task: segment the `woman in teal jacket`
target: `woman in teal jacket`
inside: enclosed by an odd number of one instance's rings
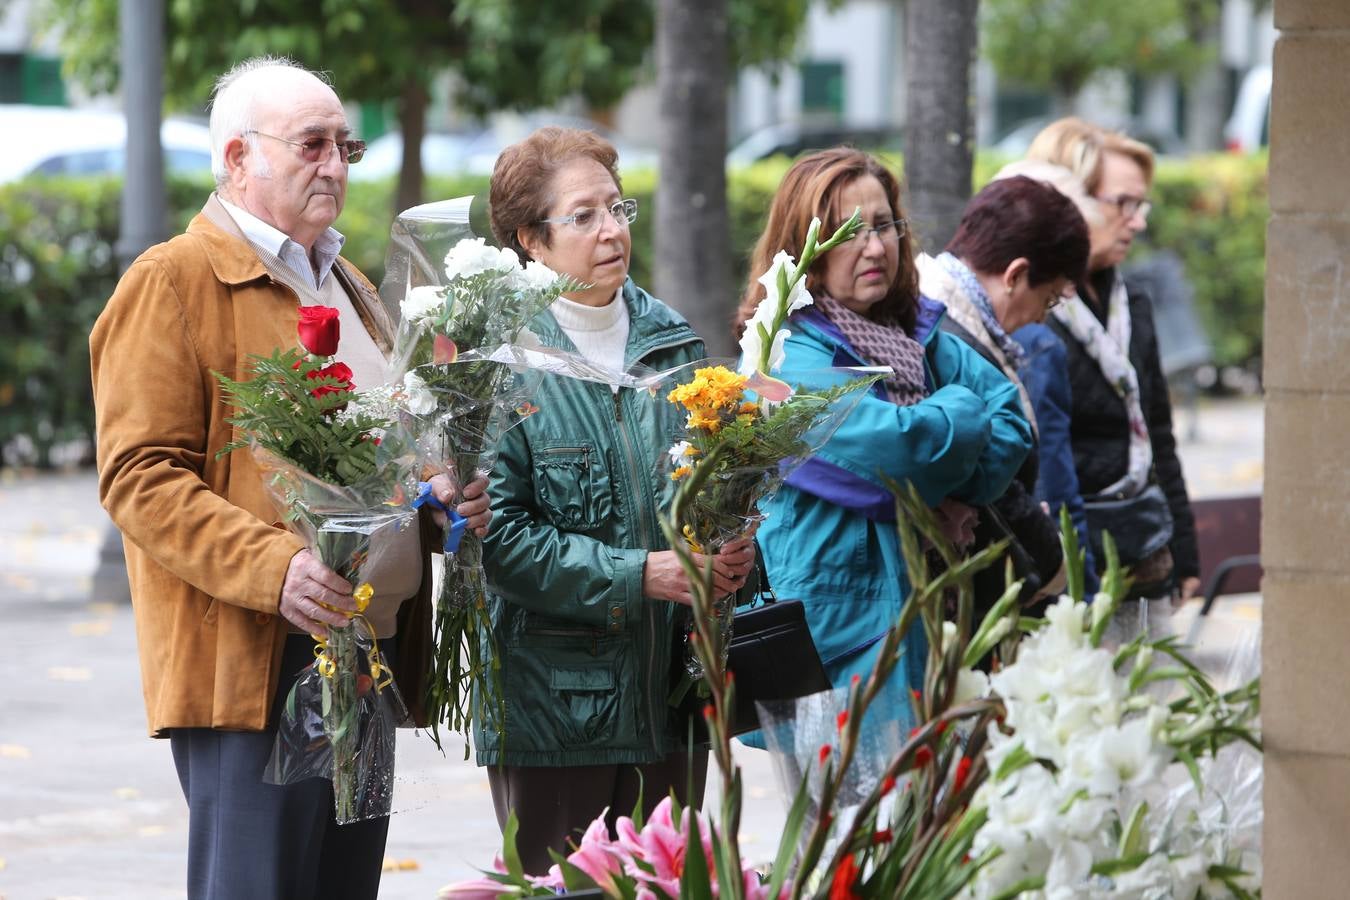
[[[679,315],[626,278],[637,202],[622,198],[614,148],[591,132],[545,127],[503,152],[494,169],[490,194],[492,229],[500,243],[583,284],[536,318],[531,328],[544,345],[584,355],[594,367],[614,373],[615,384],[547,376],[531,401],[539,410],[504,436],[492,478],[496,516],[484,544],[493,637],[505,705],[504,732],[479,726],[475,736],[479,763],[486,766],[500,825],[514,812],[519,824],[517,843],[526,872],[545,875],[552,863],[548,850],[561,850],[607,807],[610,821],[632,812],[640,790],[648,813],[673,788],[683,803],[700,803],[707,753],[686,754],[685,727],[668,704],[678,608],[691,602],[688,578],[664,540],[659,522],[674,491],[660,464],[681,430],[682,417],[662,393],[617,386],[622,374],[637,364],[660,372],[704,357],[703,343]],[[743,586],[754,559],[749,540],[727,545],[713,560],[717,588],[727,594]]]
[[[988,504],[1003,493],[1031,448],[1031,432],[1013,383],[959,339],[939,329],[944,307],[919,295],[912,248],[899,202],[899,181],[876,159],[852,148],[835,148],[804,157],[789,170],[778,190],[752,260],[752,276],[765,271],[779,248],[798,257],[812,217],[821,218],[827,235],[860,206],[865,228],[856,238],[822,256],[808,274],[807,286],[816,302],[791,316],[784,365],[777,375],[789,383],[812,384],[813,372],[837,366],[888,365],[895,373],[875,385],[821,449],[790,475],[780,493],[760,508],[767,516],[757,536],[775,594],[804,602],[814,642],[835,686],[870,673],[886,631],[897,622],[909,587],[897,537],[893,500],[882,479],[913,483],[954,540],[969,541],[974,515],[969,505]],[[922,686],[926,650],[921,628],[915,626],[907,636],[892,689]],[[762,297],[762,285],[751,279],[738,316],[743,325]],[[906,694],[894,689],[888,703],[907,703]]]

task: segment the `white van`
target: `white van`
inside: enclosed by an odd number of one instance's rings
[[[1269,137],[1269,114],[1272,83],[1272,71],[1270,66],[1257,66],[1248,71],[1239,88],[1232,113],[1224,128],[1225,145],[1228,150],[1236,152],[1254,152],[1267,146]]]

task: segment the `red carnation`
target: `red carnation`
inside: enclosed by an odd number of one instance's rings
[[[322,368],[314,370],[308,373],[307,377],[312,380],[323,378],[331,378],[341,383],[336,386],[322,385],[311,390],[312,395],[317,398],[321,398],[326,395],[343,391],[354,391],[352,380],[353,374],[351,370],[345,363],[336,362]]]
[[[340,332],[339,313],[336,308],[325,306],[300,307],[297,331],[301,345],[312,355],[329,358],[337,352]]]

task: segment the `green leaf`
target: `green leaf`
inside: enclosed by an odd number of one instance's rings
[[[507,869],[507,873],[514,879],[520,881],[524,879],[524,872],[517,845],[517,837],[519,829],[519,823],[513,808],[509,813],[507,822],[503,832],[503,861]]]
[[[809,779],[802,778],[784,824],[777,853],[774,861],[766,894],[769,898],[777,898],[789,874],[792,860],[800,840],[801,832],[810,803],[809,790]]]
[[[713,895],[708,864],[704,851],[695,814],[687,817],[684,835],[686,843],[684,872],[680,882],[680,900],[712,900]]]

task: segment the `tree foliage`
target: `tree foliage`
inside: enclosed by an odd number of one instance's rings
[[[264,53],[290,55],[305,66],[330,72],[336,89],[345,100],[374,101],[398,99],[410,77],[427,84],[438,74],[450,70],[461,76],[458,103],[475,114],[503,108],[534,109],[575,96],[598,108],[612,104],[645,75],[654,33],[654,0],[454,0],[323,0],[315,7],[274,0],[241,0],[233,4],[204,0],[167,0],[165,92],[170,108],[201,111],[215,77],[241,59]],[[40,9],[40,28],[58,34],[68,76],[93,93],[115,92],[119,81],[117,0],[49,0]],[[794,48],[808,7],[808,0],[732,0],[729,10],[730,51],[733,65],[757,65],[787,58]]]
[[[1103,4],[1097,0],[983,0],[981,41],[984,52],[1001,76],[1030,86],[1050,89],[1062,97],[1072,97],[1100,70],[1119,69],[1142,74],[1187,73],[1203,61],[1208,50],[1196,45],[1190,37],[1195,15],[1216,15],[1218,4],[1209,4],[1206,10],[1184,0],[1133,0]]]

